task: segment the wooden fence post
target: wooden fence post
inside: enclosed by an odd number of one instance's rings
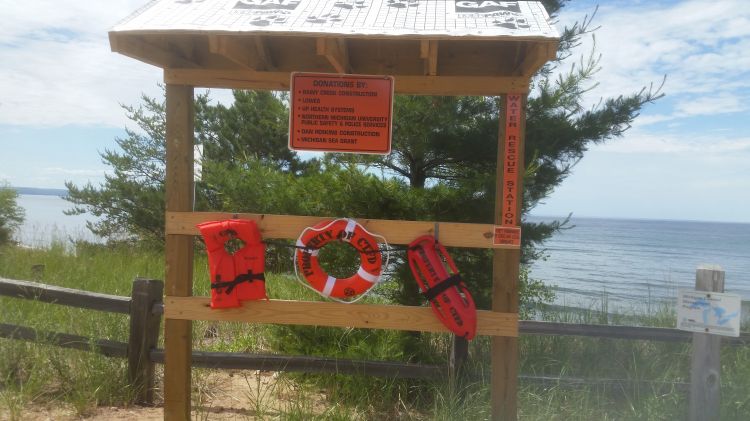
[[[136,279],[133,284],[130,308],[130,330],[128,346],[128,379],[135,392],[135,400],[137,404],[149,405],[153,404],[154,364],[149,358],[150,350],[157,346],[160,330],[161,314],[153,314],[152,310],[155,303],[162,302],[164,286],[162,280]]]
[[[721,340],[719,336],[705,333],[694,333],[691,366],[691,381],[689,417],[690,421],[718,420],[720,411],[720,346]],[[696,278],[695,289],[701,291],[724,292],[724,286],[725,272],[718,265],[700,265],[696,271]]]
[[[449,372],[452,379],[458,379],[468,358],[468,340],[462,337],[456,335],[452,335],[452,343],[449,362]]]

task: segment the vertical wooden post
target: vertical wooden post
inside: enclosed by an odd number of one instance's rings
[[[166,84],[166,211],[192,211],[193,195],[193,177],[194,119],[193,86]],[[192,321],[165,319],[164,420],[190,420],[191,406],[190,398],[191,386]],[[193,236],[166,235],[165,254],[166,259],[165,278],[166,296],[192,296],[193,260]]]
[[[453,337],[449,362],[449,369],[452,380],[458,379],[465,363],[468,358],[468,340],[462,337],[456,335],[452,335]]]
[[[691,363],[691,380],[689,420],[694,421],[719,420],[720,412],[720,336],[703,333],[694,333]],[[702,265],[697,268],[695,288],[699,291],[724,292],[724,286],[725,272],[718,265]]]
[[[163,300],[163,282],[159,280],[141,279],[136,279],[133,284],[130,308],[130,329],[128,347],[128,378],[135,391],[135,400],[137,404],[148,405],[153,404],[154,365],[149,358],[150,350],[156,347],[160,331],[161,315],[153,315],[152,310],[154,304]]]
[[[503,214],[507,206],[506,198],[507,182],[512,181],[505,179],[504,165],[507,154],[515,152],[516,167],[515,174],[515,224],[520,225],[523,193],[525,116],[526,96],[521,94],[510,94],[501,96],[500,124],[498,144],[496,197],[495,204],[495,225],[503,224]],[[509,337],[491,337],[491,399],[492,419],[505,421],[517,419],[518,344],[518,339]],[[496,249],[493,253],[493,277],[492,310],[499,312],[518,313],[519,301],[519,289],[518,284],[520,257],[520,249]],[[512,99],[518,99],[519,106],[514,119],[519,127],[519,133],[515,142],[515,151],[506,148],[506,126],[508,122],[508,106]]]

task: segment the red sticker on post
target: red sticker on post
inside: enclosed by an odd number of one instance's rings
[[[389,76],[340,75],[334,74],[293,73],[291,83],[291,102],[289,148],[293,150],[354,153],[389,154],[391,149],[392,105],[394,86],[394,78]]]
[[[521,243],[521,228],[519,227],[495,226],[494,231],[493,245],[498,246],[511,246],[520,247]]]

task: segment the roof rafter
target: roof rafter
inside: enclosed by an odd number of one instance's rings
[[[424,60],[424,74],[431,76],[437,76],[438,56],[438,41],[434,40],[422,40],[420,44],[420,58]]]
[[[345,40],[341,38],[317,38],[316,43],[316,54],[319,56],[324,56],[338,73],[351,73],[351,67],[349,62],[348,47]]]

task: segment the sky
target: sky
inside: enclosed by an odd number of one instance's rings
[[[750,11],[745,0],[699,1],[611,1],[573,0],[559,13],[558,29],[592,14],[599,4],[592,26],[600,28],[586,38],[573,57],[601,54],[601,69],[595,77],[597,84],[586,94],[586,106],[593,107],[602,99],[634,92],[667,78],[662,91],[667,95],[654,104],[647,105],[625,136],[591,148],[566,181],[532,214],[550,216],[566,215],[600,217],[750,222],[750,50]],[[70,0],[0,1],[4,24],[0,28],[0,180],[19,187],[63,188],[65,182],[100,184],[107,169],[98,153],[117,148],[114,138],[124,135],[124,127],[132,127],[120,105],[139,105],[141,95],[159,96],[162,73],[157,68],[111,52],[106,31],[144,4],[144,0],[113,0],[95,3]],[[232,99],[229,91],[211,90],[211,96],[225,104]]]

